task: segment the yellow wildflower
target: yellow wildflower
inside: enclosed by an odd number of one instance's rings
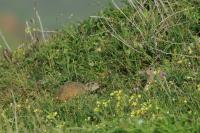
[[[95,112],[100,112],[100,109],[99,108],[95,108],[94,111]]]
[[[51,112],[53,113],[49,113],[47,116],[47,119],[52,120],[53,118],[54,120],[57,115],[57,112]]]
[[[197,85],[197,90],[200,91],[200,84]]]
[[[184,100],[184,103],[187,103],[187,100]]]

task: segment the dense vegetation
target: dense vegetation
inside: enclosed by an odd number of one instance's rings
[[[65,27],[45,43],[40,43],[17,49],[13,52],[12,60],[1,59],[0,66],[0,132],[114,132],[173,132],[200,132],[200,84],[200,27],[199,23],[200,19],[200,4],[199,0],[172,0],[146,1],[140,0],[125,3],[122,9],[115,5],[101,12],[98,17],[93,17],[80,23],[69,27]],[[54,95],[62,84],[67,81],[76,81],[86,83],[92,81],[97,81],[101,84],[101,88],[94,93],[82,95],[74,98],[66,102],[59,102],[54,99]],[[150,73],[146,70],[151,67]]]

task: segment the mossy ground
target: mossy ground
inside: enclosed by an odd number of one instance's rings
[[[193,0],[180,0],[174,1],[170,0],[166,1],[160,1],[148,1],[142,6],[136,2],[131,3],[127,2],[123,8],[118,8],[115,6],[101,12],[98,17],[94,17],[70,27],[65,27],[45,43],[40,43],[33,46],[29,46],[15,50],[13,54],[12,62],[7,62],[3,58],[0,63],[0,131],[5,132],[109,132],[191,132],[200,132],[200,56],[200,40],[199,36],[200,28],[199,24],[200,14],[200,2]],[[63,103],[54,100],[54,95],[61,85],[67,81],[76,81],[85,83],[92,81],[98,81],[101,85],[101,89],[94,93],[80,96]],[[148,82],[148,75],[142,75],[148,67],[152,67],[155,77],[153,81]],[[165,73],[164,79],[160,77],[159,72]]]

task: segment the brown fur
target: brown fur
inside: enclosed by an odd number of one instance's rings
[[[69,82],[67,83],[61,87],[57,94],[56,95],[56,99],[60,101],[65,101],[69,100],[69,99],[81,94],[82,94],[88,91],[93,91],[99,88],[98,84],[89,84],[89,86],[81,83],[75,82]]]

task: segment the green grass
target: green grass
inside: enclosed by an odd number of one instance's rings
[[[193,0],[180,0],[174,1],[170,0],[166,1],[147,1],[143,8],[137,3],[128,3],[122,8],[111,7],[99,13],[99,17],[93,17],[77,25],[73,25],[69,27],[65,27],[45,43],[40,43],[35,46],[29,46],[15,50],[13,53],[13,58],[12,62],[7,62],[3,58],[0,63],[0,131],[3,132],[106,132],[114,133],[135,132],[182,132],[200,132],[200,69],[200,40],[199,36],[200,2]],[[85,83],[92,81],[98,81],[101,85],[100,90],[94,93],[82,95],[74,98],[64,103],[54,100],[54,95],[62,84],[67,81],[77,81]],[[153,81],[147,82],[149,77],[145,74],[145,70],[150,66],[154,69],[155,77]],[[167,76],[163,79],[159,76],[159,72],[165,72]]]

